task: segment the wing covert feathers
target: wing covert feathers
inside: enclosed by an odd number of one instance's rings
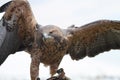
[[[100,20],[102,21],[100,21],[92,22],[92,23],[85,25],[76,29],[72,32],[72,36],[73,35],[70,40],[70,45],[69,45],[67,53],[69,53],[73,60],[74,59],[78,60],[84,58],[86,56],[93,57],[98,54],[102,53],[102,52],[111,50],[112,49],[119,49],[120,47],[120,22],[118,21]]]

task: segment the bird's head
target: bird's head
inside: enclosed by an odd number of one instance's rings
[[[54,25],[48,25],[46,26],[42,26],[38,27],[38,29],[36,35],[35,34],[36,38],[35,39],[38,46],[43,48],[43,47],[56,45],[58,47],[62,49],[63,48],[67,46],[67,42],[66,38],[63,33],[62,29]]]
[[[43,33],[43,37],[45,40],[56,39],[57,40],[63,37],[63,35],[62,31],[59,27],[52,25],[49,25],[41,27],[41,30],[40,28],[42,35]]]

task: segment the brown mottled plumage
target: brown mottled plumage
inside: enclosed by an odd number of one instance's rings
[[[61,29],[58,27],[53,25],[49,25],[38,28],[37,32],[35,36],[36,38],[35,42],[32,47],[27,49],[30,54],[31,54],[32,58],[31,69],[31,74],[35,69],[36,73],[35,72],[32,80],[36,79],[38,77],[39,71],[39,64],[42,63],[43,63],[50,66],[50,72],[52,77],[57,71],[58,69],[58,67],[64,55],[69,54],[73,60],[78,60],[84,58],[85,56],[94,57],[94,56],[103,52],[106,51],[113,49],[119,49],[120,47],[120,23],[119,21],[101,20],[99,21],[93,22],[89,24],[79,27],[74,27],[66,29]],[[63,71],[63,75],[62,73],[58,76],[59,78],[62,74],[62,77],[65,78],[64,73]],[[41,37],[41,32],[44,35],[42,36]]]
[[[71,42],[69,47],[68,48],[67,53],[69,53],[72,58],[73,59],[78,60],[84,58],[85,56],[94,57],[96,55],[105,51],[108,51],[112,49],[119,49],[120,47],[120,21],[114,21],[104,20],[100,20],[102,21],[97,21],[83,26],[72,31],[72,35],[73,35],[70,39],[71,41],[69,42]]]
[[[17,18],[18,19],[17,24],[19,28],[18,33],[21,39],[24,39],[24,43],[27,47],[31,42],[31,40],[34,40],[34,36],[35,28],[37,23],[34,17],[29,4],[27,1],[28,0],[12,0],[11,4],[10,4],[5,13],[4,16],[5,19],[8,20],[10,19],[12,15],[15,15]]]
[[[50,65],[50,68],[51,72],[50,72],[52,76],[55,74],[62,59],[66,52],[67,46],[67,41],[65,37],[62,36],[64,36],[60,28],[56,27],[57,26],[53,26],[47,25],[49,26],[46,26],[38,28],[38,34],[40,31],[40,35],[39,34],[35,36],[38,38],[36,40],[38,43],[38,44],[35,43],[37,42],[35,42],[32,47],[28,48],[27,51],[28,52],[31,54],[32,61],[31,64],[31,72],[32,74],[33,72],[34,74],[30,75],[32,76],[32,80],[33,80],[37,79],[39,71],[39,66],[40,62],[44,63],[46,65]],[[42,32],[43,36],[39,37],[41,35]],[[47,34],[50,34],[50,36],[47,36]],[[34,71],[35,71],[37,73],[35,74]],[[38,45],[39,43],[40,45],[39,44],[39,48]],[[43,40],[40,39],[42,38]],[[42,40],[42,44],[41,42]]]

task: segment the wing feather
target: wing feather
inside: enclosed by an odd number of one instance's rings
[[[78,28],[72,30],[68,33],[72,33],[72,36],[67,39],[69,39],[69,43],[70,43],[68,48],[67,53],[69,53],[72,59],[74,59],[78,60],[84,58],[86,56],[93,57],[105,51],[108,51],[112,49],[119,49],[120,47],[120,22],[118,21],[100,20],[102,21],[91,22],[93,23],[88,24]]]
[[[5,12],[3,11],[7,11],[6,10],[12,1],[10,1],[6,3],[0,7],[0,13]]]

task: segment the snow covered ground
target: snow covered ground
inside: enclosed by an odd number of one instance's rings
[[[61,26],[62,28],[66,28],[71,25],[74,24],[78,26],[91,22],[96,20],[103,19],[120,20],[120,9],[119,11],[120,5],[120,0],[75,0],[33,0],[29,0],[35,16],[39,24],[45,25],[49,24],[53,24]],[[73,61],[68,55],[64,57],[61,63],[60,67],[64,68],[65,71],[67,76],[71,78],[71,80],[120,80],[120,51],[118,50],[114,51],[113,49],[112,51],[106,52],[97,56],[94,58],[89,58],[87,57],[79,61]],[[19,52],[17,53],[8,57],[8,58],[0,68],[0,80],[30,80],[29,65],[30,67],[30,55],[24,52]],[[50,77],[49,72],[49,67],[44,67],[44,65],[42,63],[40,66],[40,76],[42,80],[44,80],[49,77]],[[0,0],[0,5],[4,4],[6,2],[10,0]],[[3,14],[0,14],[0,16],[1,18]]]

